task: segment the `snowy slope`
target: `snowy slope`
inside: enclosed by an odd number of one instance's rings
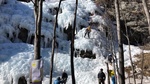
[[[106,39],[108,38],[106,35],[107,29],[106,29],[101,25],[103,25],[108,28],[113,32],[113,38],[116,38],[116,31],[115,27],[112,23],[108,18],[102,18],[104,17],[98,14],[105,14],[90,0],[85,1],[83,0],[79,0],[79,3],[77,13],[76,36],[77,34],[76,38],[75,43],[76,41],[75,47],[79,48],[79,44],[84,44],[82,48],[80,49],[86,50],[90,50],[94,52],[97,52],[94,50],[97,50],[101,53],[96,53],[96,56],[106,55],[110,52],[106,53],[106,49],[110,47],[109,45],[113,41]],[[22,42],[22,41],[19,37],[23,32],[20,31],[23,30],[23,29],[27,31],[27,38],[26,42],[29,43],[33,43],[33,38],[35,30],[35,24],[33,10],[33,3],[21,3],[14,0],[8,0],[7,4],[3,4],[0,8],[0,30],[1,28],[0,35],[0,43],[17,42],[15,43]],[[66,34],[64,34],[64,30],[68,28],[69,24],[73,24],[74,15],[75,1],[71,0],[67,0],[62,2],[61,7],[61,13],[59,13],[58,18],[58,27],[56,31],[57,38],[56,38],[59,45],[58,47],[62,49],[66,49],[66,45],[68,45],[67,38]],[[55,17],[55,13],[54,8],[58,6],[58,2],[56,1],[49,1],[43,3],[43,13],[42,28],[41,32],[42,38],[41,43],[42,47],[46,47],[51,46],[53,31],[53,26]],[[99,25],[97,26],[91,25],[92,29],[91,36],[92,40],[86,41],[91,43],[91,45],[96,45],[96,47],[91,47],[88,43],[80,42],[80,39],[84,39],[83,37],[85,33],[85,27],[89,26],[89,21],[91,21],[94,23],[98,23]],[[113,39],[114,43],[116,43],[117,39]]]
[[[25,75],[26,78],[29,79],[29,72],[30,64],[33,59],[34,54],[33,45],[31,45],[23,43],[3,43],[5,44],[0,44],[0,80],[1,84],[9,84],[10,81],[13,76],[14,83],[12,84],[17,84],[18,77]],[[100,68],[103,68],[105,73],[106,74],[107,74],[106,64],[105,65],[106,60],[102,57],[99,57],[99,58],[92,60],[93,59],[81,58],[75,58],[74,60],[76,83],[79,84],[97,84],[97,73],[98,73]],[[59,76],[61,76],[62,70],[65,69],[69,75],[68,81],[67,84],[71,84],[71,80],[70,63],[70,57],[68,53],[62,52],[64,53],[59,53],[57,50],[55,54],[54,64],[54,68],[53,81]],[[50,64],[49,66],[50,61],[51,49],[47,48],[41,50],[42,54],[42,57],[44,61],[44,77],[43,84],[48,84],[49,82],[49,74]],[[141,51],[139,48],[132,46],[131,45],[132,56],[141,52]],[[126,66],[130,65],[129,56],[126,54],[125,59],[125,64]],[[128,53],[128,46],[124,45],[125,49],[125,53],[127,53]],[[149,79],[145,79],[144,81],[145,83],[143,84],[147,84],[150,83],[150,81],[147,80]],[[112,68],[112,66],[109,67]]]

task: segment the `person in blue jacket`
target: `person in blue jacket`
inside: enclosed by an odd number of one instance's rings
[[[115,84],[115,76],[113,76],[115,75],[111,76],[112,84]]]
[[[114,70],[110,70],[110,75],[112,82],[112,84],[115,84],[115,74]]]
[[[58,77],[54,82],[54,84],[61,84],[62,82],[60,77]]]

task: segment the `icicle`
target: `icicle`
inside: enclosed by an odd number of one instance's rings
[[[45,49],[48,45],[48,38],[45,37],[44,39],[44,43],[45,43],[44,45]]]
[[[19,30],[16,30],[15,33],[16,34],[14,38],[16,40],[20,40],[18,38]]]
[[[29,31],[27,39],[27,41],[25,42],[30,43],[34,43],[30,41],[32,41],[31,37],[34,35],[34,31]]]
[[[31,41],[31,39],[32,33],[29,31],[26,43],[30,43]]]

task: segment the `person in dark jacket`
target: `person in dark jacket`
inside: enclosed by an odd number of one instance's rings
[[[62,77],[63,84],[66,84],[68,76],[68,74],[64,71],[66,70],[63,70]]]
[[[18,80],[18,84],[27,84],[27,80],[26,80],[25,76],[21,76]]]
[[[60,77],[58,77],[54,82],[54,84],[61,84],[62,82]]]
[[[103,69],[100,69],[100,72],[98,74],[98,78],[99,84],[105,84],[105,81],[106,77],[103,71]]]

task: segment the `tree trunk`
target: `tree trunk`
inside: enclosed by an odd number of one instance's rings
[[[35,29],[36,27],[35,31],[34,46],[34,60],[38,60],[37,59],[39,60],[41,57],[40,53],[41,54],[40,50],[41,46],[40,43],[41,45],[41,28],[42,16],[42,12],[43,0],[34,0],[34,9],[35,23]],[[32,71],[30,71],[31,75],[30,73],[30,83],[32,80],[32,76],[31,78],[32,74]],[[40,84],[42,84],[42,80],[41,79]],[[41,71],[40,73],[42,73]]]
[[[117,29],[118,39],[119,53],[119,84],[125,84],[125,80],[124,67],[124,59],[123,48],[122,39],[120,25],[120,15],[119,8],[119,4],[118,0],[115,0],[115,11],[116,15]]]
[[[146,1],[144,0],[142,0],[144,10],[147,18],[148,24],[149,36],[150,34],[150,17],[149,12]]]
[[[108,83],[109,84],[110,84],[110,80],[109,71],[109,67],[108,62],[106,63],[107,69],[107,73],[108,81],[107,79]]]
[[[116,78],[115,76],[116,80],[115,83],[118,84],[119,76],[118,78],[119,71],[119,67],[117,57],[115,52],[114,57],[115,63],[116,65],[115,66],[115,70],[116,74],[115,72],[116,76]]]
[[[141,84],[143,84],[143,74],[144,62],[144,53],[142,49],[142,60],[141,71],[142,69],[141,74]]]
[[[42,6],[41,8],[40,5],[41,7],[40,2],[41,1],[35,0],[34,12],[35,18],[35,26],[36,28],[35,33],[34,46],[34,56],[35,54],[34,59],[37,60],[35,59],[40,59],[41,55],[40,57],[40,47],[41,33],[41,22],[42,18],[41,20],[42,16],[42,12],[41,14],[42,10]]]
[[[72,80],[72,84],[76,84],[75,80],[74,67],[74,39],[75,35],[76,21],[76,16],[77,12],[78,0],[76,0],[76,6],[74,16],[74,23],[72,31],[72,35],[71,44],[71,60],[70,58],[71,64],[71,68]]]
[[[53,71],[53,67],[54,53],[56,45],[55,47],[56,35],[57,20],[59,11],[61,3],[62,0],[59,1],[59,6],[57,10],[57,14],[56,15],[54,28],[53,33],[53,37],[52,46],[51,59],[50,72],[50,80],[49,84],[52,84],[52,77],[53,73],[52,75]]]
[[[116,75],[117,77],[116,70],[115,59],[113,57],[113,64],[115,77],[115,84],[117,84],[117,78]]]
[[[136,84],[135,74],[134,71],[135,71],[132,59],[131,54],[130,41],[128,35],[127,37],[129,48],[129,53],[131,65],[132,71],[134,82],[134,84]]]
[[[127,17],[123,16],[125,22],[126,34],[125,36],[127,39],[129,47],[129,54],[131,66],[133,78],[134,80],[134,84],[136,84],[135,72],[134,74],[135,71],[132,58],[131,54],[130,41],[127,27],[126,22],[126,18]]]
[[[131,54],[130,41],[128,35],[126,36],[128,37],[126,37],[128,41],[129,49],[129,53],[131,65],[132,71],[134,82],[134,84],[136,84],[136,82],[134,70],[135,70],[134,67],[132,59]]]
[[[115,50],[115,45],[113,40],[114,38],[113,39],[114,32],[113,31],[109,31],[111,32],[110,37],[111,35],[111,42],[112,50],[110,51],[114,54],[111,55],[113,55],[112,59],[113,57],[113,64],[115,75],[115,84],[117,84],[117,79],[118,81],[117,77],[118,79],[117,75],[119,71],[118,70],[118,64]]]
[[[130,71],[128,74],[129,78],[128,76],[129,82],[129,84],[131,84],[130,81]]]

